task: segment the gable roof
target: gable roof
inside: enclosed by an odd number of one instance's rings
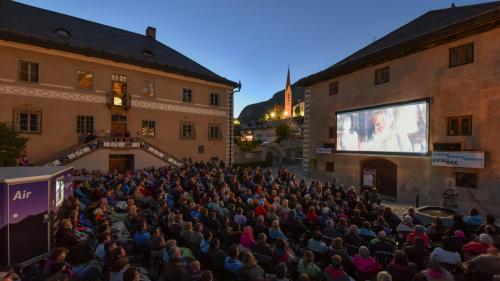
[[[426,44],[460,39],[474,30],[480,31],[485,24],[494,21],[495,25],[490,25],[490,29],[498,26],[500,19],[500,1],[492,2],[430,11],[388,34],[324,70],[301,79],[296,83],[301,86],[307,86],[340,76],[363,68],[425,49]]]
[[[159,42],[144,35],[116,28],[71,16],[7,0],[0,0],[0,39],[35,45],[65,51],[131,64],[214,82],[236,87],[236,83],[220,76],[171,48]],[[56,33],[57,29],[65,31],[71,36],[66,37]],[[151,52],[152,56],[143,53]]]

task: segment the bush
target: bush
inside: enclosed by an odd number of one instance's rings
[[[21,136],[14,131],[11,127],[4,123],[0,123],[0,167],[7,166],[15,166],[18,158],[22,151],[26,148],[27,138]]]

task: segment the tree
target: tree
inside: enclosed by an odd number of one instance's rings
[[[15,166],[18,158],[22,151],[26,148],[27,138],[21,136],[14,131],[11,127],[4,123],[0,123],[0,167],[7,166]]]
[[[289,137],[291,132],[291,129],[287,124],[283,123],[276,128],[277,141],[280,142],[285,139]]]

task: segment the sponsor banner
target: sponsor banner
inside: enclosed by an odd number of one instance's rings
[[[484,151],[436,151],[432,153],[432,165],[435,166],[457,167],[468,168],[473,168],[484,169]]]

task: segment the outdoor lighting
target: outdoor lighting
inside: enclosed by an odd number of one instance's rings
[[[270,113],[271,118],[275,118],[276,117],[276,113],[274,111]]]
[[[283,115],[286,116],[288,116],[290,114],[286,111],[284,111]]]

